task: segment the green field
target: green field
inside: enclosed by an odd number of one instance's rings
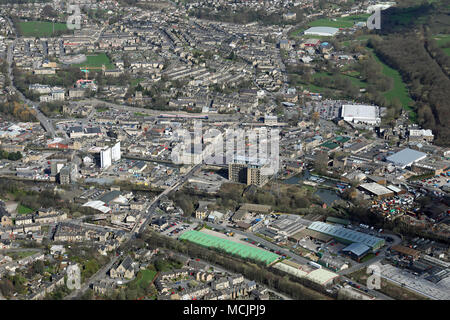
[[[309,27],[315,27],[319,26],[339,28],[348,28],[352,27],[355,23],[360,22],[366,22],[370,14],[362,14],[358,15],[354,15],[345,17],[341,17],[333,19],[329,18],[324,18],[315,20],[309,23],[308,24]]]
[[[303,89],[307,90],[312,93],[323,93],[325,89],[326,90],[330,90],[332,89],[317,86],[312,84],[302,84]]]
[[[371,14],[358,14],[360,15],[355,15],[344,17],[334,18],[336,19],[328,18],[324,18],[318,19],[308,23],[307,27],[316,27],[321,26],[325,27],[344,28],[348,28],[352,27],[355,23],[360,22],[365,22],[370,15]],[[301,28],[294,31],[289,34],[290,37],[295,37],[305,30],[305,28]],[[313,36],[311,35],[307,36],[303,35],[302,38],[319,38],[323,39],[330,37],[325,37]]]
[[[272,263],[280,258],[277,254],[261,249],[247,245],[235,242],[217,237],[204,233],[197,231],[192,230],[184,233],[178,238],[181,240],[186,240],[202,246],[216,248],[221,249],[228,253],[237,255],[244,258],[248,258],[266,263],[268,265]]]
[[[104,66],[105,64],[106,69],[113,69],[115,68],[114,64],[112,64],[108,57],[105,53],[97,53],[99,54],[91,55],[87,55],[87,60],[84,62],[80,64],[74,64],[73,66],[85,67],[89,68],[90,67],[101,68],[103,64]]]
[[[439,46],[441,46],[445,44],[450,42],[450,34],[441,34],[433,37],[436,41]]]
[[[362,35],[355,38],[356,39],[348,40],[341,42],[341,44],[345,47],[349,46],[352,43],[359,43],[365,41],[367,41],[370,37],[370,35]]]
[[[290,37],[295,37],[299,35],[299,34],[305,30],[304,28],[300,28],[302,29],[298,29],[294,31],[289,34]]]
[[[138,275],[136,279],[137,286],[143,284],[144,286],[148,286],[152,281],[156,275],[157,273],[156,271],[146,269],[148,270],[141,270]]]
[[[5,254],[9,256],[14,260],[17,260],[25,258],[32,255],[36,253],[35,251],[20,251],[18,252],[9,252]]]
[[[354,86],[358,87],[359,88],[365,88],[367,87],[367,83],[359,79],[358,78],[359,73],[354,73],[352,74],[341,74],[341,76],[350,80]],[[315,77],[331,77],[331,75],[325,72],[319,72],[321,73],[316,73],[312,76]]]
[[[132,79],[130,83],[131,88],[132,87],[135,87],[141,82],[145,80],[144,78],[135,78],[137,79]]]
[[[24,206],[21,204],[19,204],[17,208],[18,215],[19,214],[28,214],[33,212],[34,210],[31,209],[31,208]]]
[[[439,46],[442,47],[447,44],[450,43],[450,34],[441,34],[433,37],[436,41]],[[450,47],[446,47],[448,48],[442,48],[442,49],[446,54],[450,56]]]
[[[67,27],[65,23],[56,23],[41,21],[20,21],[18,27],[21,35],[25,36],[34,37],[48,37],[52,36],[53,32],[53,26],[55,31],[68,31]]]
[[[413,102],[403,81],[399,72],[383,63],[373,51],[374,50],[370,49],[369,50],[376,61],[382,65],[382,71],[384,75],[391,77],[394,81],[394,87],[388,91],[383,94],[388,101],[392,101],[394,98],[398,98],[402,105],[405,110],[409,111],[409,117],[412,122],[417,122],[417,115],[410,106]]]

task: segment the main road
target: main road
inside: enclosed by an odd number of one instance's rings
[[[8,71],[11,84],[10,86],[10,90],[16,92],[20,99],[24,101],[26,104],[30,105],[35,112],[35,116],[47,133],[48,131],[51,135],[53,139],[56,135],[55,130],[51,122],[39,109],[39,104],[32,101],[26,98],[14,85],[14,76],[12,72],[13,51],[17,41],[16,38],[8,47],[7,57]]]

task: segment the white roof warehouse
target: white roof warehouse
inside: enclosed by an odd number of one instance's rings
[[[357,123],[377,124],[380,123],[381,119],[379,116],[379,110],[378,106],[364,105],[347,105],[342,105],[341,116],[345,121]]]
[[[387,161],[392,163],[397,166],[403,168],[410,166],[415,162],[425,159],[427,156],[427,154],[422,152],[417,151],[412,149],[406,148],[386,158]]]
[[[334,36],[339,30],[338,28],[328,27],[318,26],[320,27],[312,27],[304,31],[304,34],[307,35],[329,36]]]
[[[387,188],[375,182],[371,183],[365,183],[360,185],[360,189],[370,193],[372,195],[378,198],[382,198],[394,196],[394,191]]]

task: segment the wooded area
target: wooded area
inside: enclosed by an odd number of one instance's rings
[[[416,100],[416,106],[419,124],[425,128],[432,129],[437,136],[436,144],[446,146],[450,145],[450,109],[448,108],[450,99],[450,79],[446,73],[448,60],[441,58],[441,54],[436,53],[441,49],[433,46],[432,42],[427,42],[429,50],[437,57],[436,61],[430,54],[425,47],[425,41],[421,39],[414,33],[406,34],[393,34],[388,36],[384,39],[378,38],[373,38],[368,42],[383,62],[400,72],[403,80],[409,87],[412,98]]]

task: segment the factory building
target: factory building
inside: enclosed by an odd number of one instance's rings
[[[341,226],[333,225],[321,222],[315,221],[307,229],[322,233],[326,235],[332,236],[335,240],[341,242],[345,244],[360,243],[370,248],[370,250],[375,251],[379,249],[384,246],[385,240],[381,238],[375,237],[367,234],[352,230],[346,228]]]
[[[375,182],[371,182],[373,183],[366,183],[359,185],[359,189],[364,191],[368,193],[372,196],[378,199],[380,199],[392,197],[395,195],[395,191]],[[396,190],[398,189],[397,187]]]
[[[338,28],[328,27],[319,26],[317,27],[312,27],[304,31],[304,34],[307,35],[327,36],[333,36],[337,34],[339,30]]]
[[[378,106],[364,105],[349,105],[347,104],[342,106],[341,116],[344,120],[348,122],[359,123],[364,123],[374,125],[380,124],[381,120],[379,113],[379,109]]]
[[[427,154],[422,152],[407,148],[404,149],[386,158],[386,161],[394,164],[394,165],[403,169],[410,166],[414,163],[422,160],[426,158]]]

